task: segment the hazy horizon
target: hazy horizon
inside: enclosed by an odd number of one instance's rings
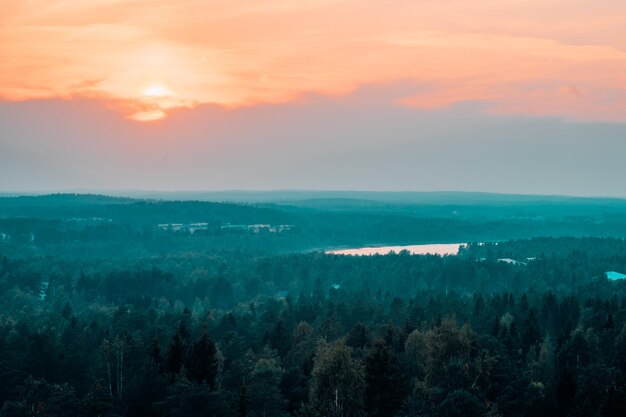
[[[98,195],[108,197],[139,198],[158,199],[169,196],[173,199],[191,200],[195,197],[229,195],[245,195],[249,196],[276,195],[281,195],[298,199],[305,195],[315,196],[324,194],[328,198],[351,198],[359,199],[361,195],[371,194],[376,195],[402,195],[471,196],[493,197],[495,200],[499,197],[514,197],[540,199],[573,199],[626,200],[626,195],[587,195],[565,194],[515,193],[483,191],[445,190],[386,190],[364,189],[240,189],[200,189],[196,190],[182,189],[161,190],[155,189],[94,189],[70,188],[68,189],[33,190],[0,190],[0,197],[21,197],[59,195]]]
[[[428,191],[447,190],[529,194],[596,196],[626,196],[626,183],[619,181],[626,173],[623,157],[626,153],[626,124],[599,122],[577,122],[544,117],[484,115],[476,103],[434,111],[415,110],[377,102],[379,91],[342,101],[318,98],[305,103],[258,106],[254,108],[229,110],[213,106],[180,111],[161,121],[145,124],[125,120],[96,101],[47,100],[20,102],[0,102],[0,122],[2,129],[0,148],[0,189],[6,192],[84,189],[95,190],[186,190],[267,189],[411,190]]]

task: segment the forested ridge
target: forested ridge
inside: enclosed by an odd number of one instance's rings
[[[89,195],[62,194],[45,196],[13,197],[0,197],[0,252],[14,258],[49,255],[62,258],[125,259],[183,252],[198,252],[241,249],[269,254],[278,252],[285,253],[351,246],[461,242],[490,242],[537,237],[606,237],[621,238],[626,236],[626,201],[615,199],[571,199],[561,198],[542,200],[538,197],[463,194],[459,197],[413,193],[397,200],[371,201],[344,199],[339,203],[335,200],[314,200],[291,201],[282,205],[271,202],[238,204],[225,202],[147,200]],[[244,227],[255,225],[277,226],[286,225],[290,228],[280,233],[271,233],[265,228],[254,233],[237,228],[231,225]],[[409,199],[426,200],[425,204],[411,204]],[[189,225],[203,225],[190,231]]]
[[[586,237],[562,236],[512,239],[518,233],[492,243],[476,239],[456,256],[395,254],[357,257],[289,249],[290,242],[311,245],[310,213],[330,224],[350,215],[341,211],[311,212],[272,207],[218,205],[201,216],[216,227],[194,233],[150,227],[181,208],[165,204],[167,215],[158,214],[162,203],[116,200],[115,204],[141,206],[135,219],[95,216],[93,206],[112,202],[89,199],[86,211],[75,207],[68,212],[63,197],[59,208],[15,218],[14,212],[1,220],[0,269],[0,416],[300,416],[304,417],[491,416],[626,416],[626,280],[608,280],[606,271],[626,272],[626,240],[609,236],[619,233],[593,216],[579,227],[597,227],[602,233]],[[283,211],[294,220],[294,229],[286,233],[244,230],[225,232],[220,226],[231,221],[259,223],[257,209],[276,217],[267,221],[283,224]],[[365,223],[364,229],[391,244],[398,225],[373,229]],[[380,215],[386,225],[402,220],[421,221],[412,215]],[[167,223],[198,221],[196,214],[186,217],[184,210]],[[329,242],[347,242],[339,231]],[[504,216],[497,222],[529,222]],[[467,226],[478,219],[451,220]],[[204,202],[187,212],[201,213]]]

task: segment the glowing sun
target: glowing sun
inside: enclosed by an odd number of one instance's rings
[[[164,85],[160,84],[153,84],[148,86],[142,91],[142,96],[150,98],[159,98],[168,97],[172,95],[172,93],[170,89]]]

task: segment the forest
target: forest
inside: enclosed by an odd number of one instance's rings
[[[626,273],[626,212],[619,201],[486,201],[386,202],[383,210],[370,201],[348,199],[250,202],[173,201],[68,195],[38,197],[0,197],[0,416],[219,416],[232,417],[587,416],[626,416],[626,279],[607,279],[607,271]],[[418,243],[423,242],[469,242],[456,256],[415,255],[405,252],[371,256],[328,255],[324,249],[354,245]]]

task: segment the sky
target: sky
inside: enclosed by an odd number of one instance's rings
[[[543,194],[626,196],[626,32],[626,3],[622,0],[432,0],[387,2],[362,0],[239,1],[161,0],[0,0],[0,191],[137,190],[314,189],[421,191],[448,190]]]

